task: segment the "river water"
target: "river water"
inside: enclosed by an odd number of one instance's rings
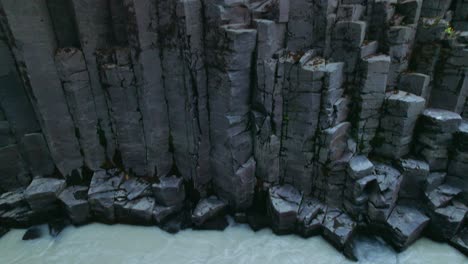
[[[246,226],[233,224],[223,232],[213,231],[183,231],[175,235],[168,234],[155,227],[143,227],[120,225],[109,226],[101,224],[92,224],[78,228],[70,227],[66,228],[57,238],[51,238],[48,234],[37,240],[27,241],[21,241],[24,230],[13,230],[0,239],[0,264],[22,263],[33,264],[52,264],[56,263],[65,264],[118,264],[122,263],[135,264],[176,264],[180,263],[189,264],[212,264],[243,263],[261,264],[292,263],[310,263],[314,264],[353,263],[348,261],[330,245],[320,237],[305,239],[293,235],[283,236],[275,236],[271,231],[266,229],[255,233]],[[357,254],[360,259],[360,263],[375,263],[384,264],[389,263],[420,264],[455,264],[468,263],[468,259],[456,250],[445,244],[436,243],[426,239],[422,239],[417,242],[405,252],[397,254],[388,247],[376,240],[360,239],[357,248]]]

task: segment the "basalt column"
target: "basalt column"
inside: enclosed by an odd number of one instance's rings
[[[229,201],[230,205],[239,209],[249,207],[253,199],[255,180],[255,161],[253,157],[253,145],[251,131],[250,107],[251,79],[251,66],[256,40],[256,30],[239,25],[226,25],[216,29],[216,34],[206,40],[206,50],[211,52],[207,55],[207,68],[210,115],[210,132],[212,148],[210,156],[213,173],[213,182],[218,195]]]
[[[20,66],[21,75],[26,86],[31,90],[33,103],[53,160],[61,173],[66,176],[84,165],[75,131],[75,125],[71,117],[60,79],[55,66],[54,59],[55,50],[57,46],[46,2],[42,0],[36,1],[19,1],[3,0],[1,4],[2,13],[4,14],[2,26],[10,37],[9,41],[14,51],[15,57]]]
[[[158,2],[159,18],[159,34],[164,37],[160,39],[162,54],[163,79],[168,108],[171,142],[170,142],[174,155],[175,166],[184,178],[188,180],[192,179],[196,188],[201,191],[211,178],[209,167],[209,142],[206,76],[204,65],[203,31],[201,2],[197,0],[186,0],[176,1],[167,0]]]
[[[128,34],[129,44],[132,56],[132,61],[136,79],[137,92],[139,104],[139,110],[142,116],[143,130],[145,136],[146,150],[146,161],[147,167],[144,175],[151,176],[155,175],[159,177],[167,175],[172,167],[172,157],[169,144],[170,139],[168,113],[167,99],[163,83],[161,63],[161,51],[159,46],[158,23],[158,10],[155,2],[148,0],[125,0],[124,2],[127,9],[128,23]]]

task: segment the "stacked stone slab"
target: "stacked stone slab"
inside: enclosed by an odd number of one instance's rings
[[[452,135],[459,127],[461,120],[460,115],[449,111],[440,109],[428,108],[422,114],[418,124],[417,133],[414,151],[428,162],[431,171],[443,171],[447,169],[448,161],[448,152],[452,142]]]
[[[301,51],[305,51],[309,49],[312,45],[314,41],[314,12],[313,14],[314,6],[314,1],[310,0],[301,0],[297,1],[289,1],[289,9],[287,33],[287,49],[294,52]]]
[[[354,219],[363,220],[364,217],[367,211],[367,205],[369,198],[370,190],[372,189],[372,185],[376,183],[376,177],[374,174],[374,165],[364,156],[360,155],[352,158],[349,162],[347,169],[347,175],[346,184],[344,192],[344,201],[343,205],[346,210]]]
[[[251,90],[250,79],[252,59],[256,41],[256,30],[247,28],[241,25],[225,25],[218,29],[217,41],[208,41],[204,44],[209,49],[217,51],[217,55],[212,57],[207,54],[208,93],[210,94],[210,134],[212,147],[210,156],[213,173],[213,180],[217,194],[235,208],[246,208],[250,206],[253,198],[255,181],[255,161],[253,157],[253,143],[248,127],[250,120],[250,108],[249,99]]]
[[[369,197],[367,219],[373,225],[379,226],[388,221],[389,217],[393,212],[399,197],[399,193],[404,176],[399,170],[389,164],[379,163],[376,162],[375,167],[375,172],[377,180],[377,187],[375,184],[371,189]]]
[[[83,155],[85,165],[93,171],[99,169],[106,161],[104,150],[99,141],[99,136],[98,119],[96,113],[87,67],[82,53],[79,49],[73,48],[64,48],[58,50],[55,56],[55,62],[59,76],[60,77],[67,102],[69,111],[75,124],[75,129],[77,136]]]
[[[21,63],[20,70],[23,81],[28,90],[31,91],[32,102],[48,144],[51,155],[59,171],[65,176],[71,175],[72,171],[77,170],[84,164],[75,132],[75,125],[70,115],[60,80],[54,62],[54,55],[56,47],[55,37],[47,8],[46,1],[25,2],[21,1],[2,1],[1,9],[3,14],[2,26],[9,37],[17,61]],[[16,44],[24,43],[20,46]]]
[[[274,54],[283,47],[284,43],[285,24],[280,24],[270,20],[265,20],[259,19],[255,21],[257,32],[257,49],[256,68],[257,82],[254,89],[252,107],[255,122],[254,131],[254,153],[257,164],[256,167],[256,176],[266,182],[273,183],[279,183],[279,175],[281,136],[283,109],[282,88],[284,69],[280,63],[278,56]]]
[[[424,109],[425,105],[425,100],[421,97],[402,91],[391,92],[386,93],[383,110],[380,121],[380,126],[376,138],[374,148],[375,153],[384,157],[394,159],[398,159],[404,156],[410,152],[413,135],[417,120]]]
[[[116,48],[105,52],[101,52],[99,62],[102,82],[107,91],[106,95],[108,103],[110,116],[111,116],[118,148],[124,168],[140,176],[146,175],[146,144],[143,130],[142,117],[139,106],[138,93],[136,87],[136,81],[131,63],[129,50],[125,48]]]
[[[353,135],[356,140],[359,153],[370,153],[372,150],[372,142],[377,132],[379,125],[379,119],[385,98],[385,93],[390,62],[390,57],[383,55],[372,55],[362,59],[360,65],[358,87],[353,93],[353,107],[351,119],[353,123]]]
[[[139,104],[138,108],[141,113],[142,119],[144,138],[146,145],[146,171],[141,171],[143,176],[155,176],[159,177],[167,175],[172,166],[172,156],[169,151],[169,137],[170,139],[167,100],[165,94],[162,76],[161,61],[161,51],[159,45],[160,41],[157,29],[158,22],[157,11],[157,7],[154,1],[146,0],[142,1],[134,0],[125,0],[124,3],[126,8],[128,21],[128,37],[132,60],[131,60],[135,74],[137,93]]]

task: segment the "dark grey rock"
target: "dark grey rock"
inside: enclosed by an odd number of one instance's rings
[[[87,222],[90,216],[90,211],[88,199],[88,187],[84,186],[70,186],[61,193],[58,198],[64,205],[68,215],[73,224],[83,224]]]
[[[58,197],[63,190],[65,189],[66,185],[65,180],[61,180],[52,178],[35,178],[24,192],[25,198],[32,210],[37,211],[44,211],[56,206],[57,205]]]
[[[334,245],[337,249],[341,251],[350,243],[356,224],[348,215],[340,210],[336,209],[328,209],[324,220],[323,227],[323,236]]]
[[[54,219],[48,222],[48,224],[49,234],[53,237],[55,238],[56,237],[70,224],[70,222],[64,219]]]
[[[183,204],[178,204],[171,206],[166,206],[160,205],[156,203],[153,210],[153,218],[156,222],[158,224],[165,222],[168,218],[182,210],[183,206]]]
[[[429,166],[426,162],[418,160],[412,159],[401,159],[396,163],[402,174],[403,179],[399,195],[401,198],[412,199],[421,199],[424,191],[426,181],[429,174]]]
[[[432,191],[444,183],[447,174],[444,172],[433,172],[428,175],[426,179],[425,190],[425,192],[430,192]]]
[[[291,232],[295,229],[296,220],[300,205],[301,205],[302,195],[298,190],[291,185],[283,185],[281,186],[274,186],[269,189],[268,203],[269,203],[267,208],[271,218],[271,222],[273,231],[278,234],[282,234]]]
[[[142,179],[132,177],[132,178],[127,179],[120,184],[120,187],[119,185],[120,190],[124,190],[126,193],[127,200],[134,200],[143,196],[148,196],[150,193],[150,184],[146,181]]]
[[[429,218],[418,210],[414,208],[403,206],[396,206],[393,210],[387,221],[386,227],[388,232],[388,236],[387,238],[391,244],[395,247],[396,250],[400,251],[405,249],[419,237],[429,222],[430,220]]]
[[[32,240],[37,239],[41,237],[42,237],[43,233],[42,229],[39,227],[30,227],[25,233],[22,238],[22,240]]]
[[[152,197],[143,197],[132,200],[126,201],[115,201],[115,214],[116,218],[119,222],[149,225],[153,223],[153,210],[155,206],[155,199]]]
[[[367,176],[373,173],[374,167],[374,166],[365,156],[359,155],[361,156],[356,156],[352,158],[349,162],[349,165],[347,171],[349,176],[354,179],[359,179],[363,177]]]
[[[463,228],[461,231],[450,240],[450,243],[464,254],[467,255],[468,255],[468,228]]]
[[[183,179],[175,176],[168,177],[163,177],[159,179],[159,183],[152,184],[152,189],[157,202],[162,205],[169,207],[179,205],[184,202],[185,196],[185,189],[183,183]]]
[[[445,240],[449,240],[455,236],[459,232],[463,225],[468,209],[467,207],[459,203],[455,203],[455,204],[440,208],[437,209],[431,213],[431,219],[429,227],[429,232],[432,238],[443,241]]]
[[[227,206],[226,202],[220,199],[215,196],[210,196],[199,201],[192,213],[192,222],[197,226],[201,225],[208,220],[222,213]]]
[[[433,190],[429,192],[426,192],[425,195],[429,203],[430,208],[434,210],[438,208],[447,206],[456,196],[462,192],[462,190],[456,187],[452,186],[448,184],[444,184],[439,186]]]
[[[302,200],[297,216],[297,230],[300,235],[304,237],[308,237],[320,234],[322,231],[322,226],[327,210],[327,206],[315,198],[306,197]]]

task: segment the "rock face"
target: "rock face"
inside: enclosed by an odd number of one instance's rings
[[[250,224],[255,230],[270,226],[278,234],[297,233],[305,237],[321,234],[338,249],[350,253],[354,233],[364,229],[380,234],[401,251],[423,234],[450,243],[466,253],[466,215],[468,203],[468,123],[468,35],[467,4],[465,0],[407,0],[403,1],[311,0],[0,0],[0,227],[29,227],[36,224],[66,220],[78,225],[92,221],[154,225],[173,233],[185,228],[222,230],[228,225],[225,214],[232,214],[237,221]]]

